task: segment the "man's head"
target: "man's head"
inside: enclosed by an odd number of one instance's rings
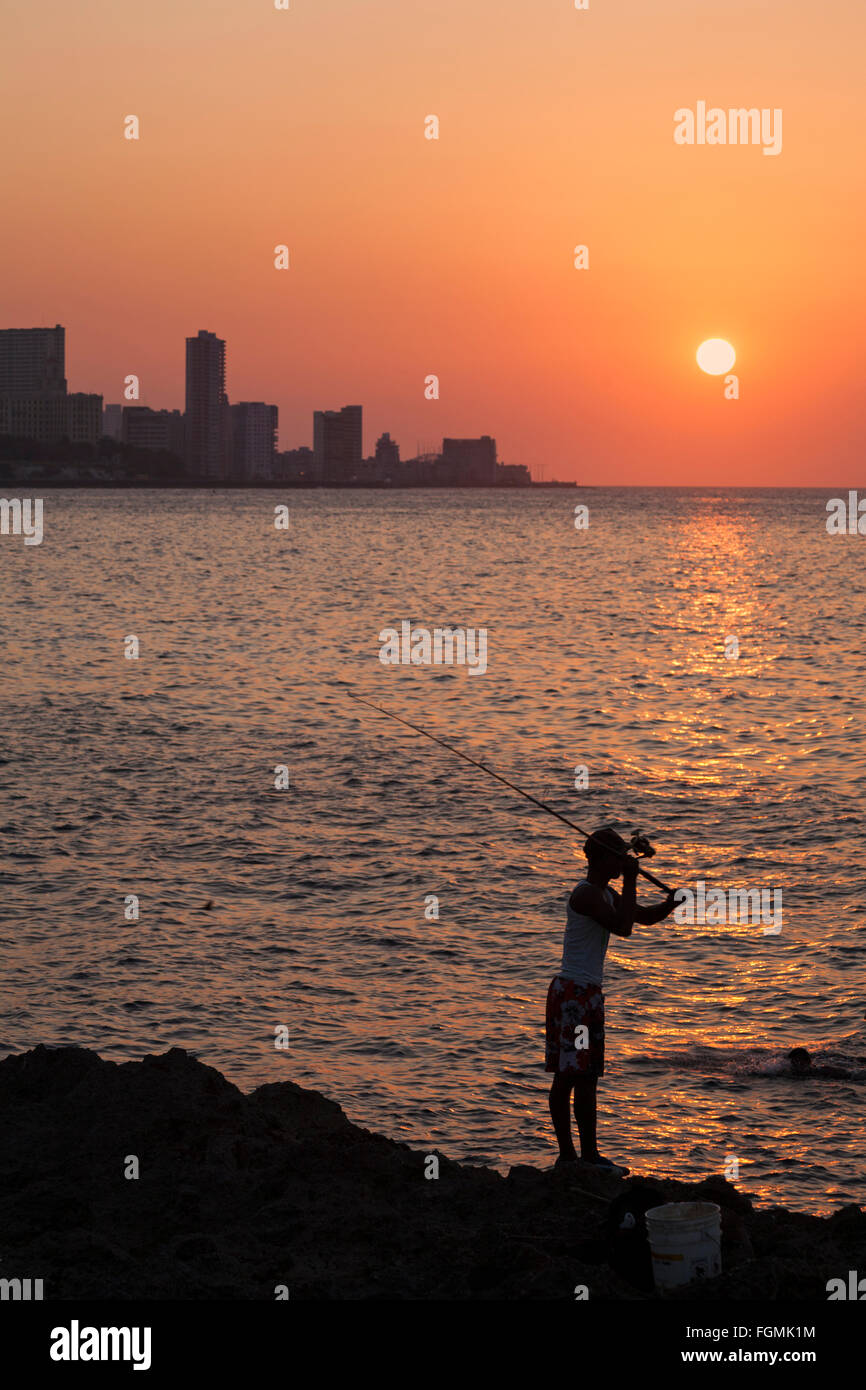
[[[627,853],[628,845],[614,829],[608,826],[595,831],[584,843],[583,851],[587,858],[589,869],[609,879],[619,877],[622,872],[622,856]]]
[[[809,1052],[803,1047],[792,1049],[788,1054],[788,1061],[789,1059],[793,1073],[801,1074],[809,1071],[811,1067],[811,1058]]]

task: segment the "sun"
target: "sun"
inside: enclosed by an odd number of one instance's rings
[[[730,371],[736,360],[736,354],[734,348],[725,339],[714,338],[703,341],[697,349],[696,358],[699,367],[705,372],[712,375],[719,375]]]

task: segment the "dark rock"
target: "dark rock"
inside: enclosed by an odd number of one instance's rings
[[[193,1235],[179,1239],[174,1245],[173,1252],[176,1258],[186,1261],[191,1261],[203,1257],[209,1257],[218,1255],[218,1248],[216,1243],[211,1237],[203,1235]]]
[[[651,1293],[654,1288],[653,1267],[645,1217],[647,1211],[666,1202],[665,1194],[660,1188],[638,1181],[632,1181],[624,1192],[611,1202],[605,1217],[609,1265],[634,1288]]]
[[[507,1181],[520,1184],[531,1183],[536,1183],[544,1180],[544,1175],[540,1170],[528,1165],[515,1165],[509,1171],[507,1175]]]
[[[439,1178],[425,1178],[425,1154],[353,1125],[333,1101],[285,1081],[243,1094],[215,1070],[180,1049],[119,1065],[80,1048],[41,1048],[0,1061],[0,1224],[4,1276],[42,1277],[51,1299],[272,1299],[279,1284],[301,1299],[575,1299],[574,1288],[585,1286],[595,1301],[646,1297],[647,1246],[641,1228],[647,1204],[702,1199],[717,1201],[723,1212],[723,1275],[711,1284],[689,1286],[683,1296],[697,1298],[823,1298],[826,1281],[852,1268],[866,1269],[866,1216],[850,1205],[825,1219],[775,1209],[754,1211],[749,1199],[719,1177],[694,1185],[661,1181],[625,1183],[603,1174],[514,1166],[506,1179],[490,1169],[459,1164],[439,1154]],[[130,1155],[138,1160],[138,1177],[127,1176]],[[628,1232],[621,1223],[629,1212],[636,1223]]]

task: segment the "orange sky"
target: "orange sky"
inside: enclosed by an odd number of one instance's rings
[[[0,89],[6,211],[0,225],[2,327],[66,324],[68,385],[118,401],[127,372],[141,376],[143,404],[183,407],[184,338],[204,328],[226,337],[229,399],[264,399],[280,406],[280,447],[311,443],[312,409],[364,404],[366,453],[388,428],[407,456],[445,435],[495,434],[501,459],[588,483],[852,484],[863,481],[864,160],[863,0],[719,0],[593,0],[585,13],[566,0],[301,0],[282,13],[268,0],[152,0],[144,7],[107,0],[6,0],[1,27],[7,66]],[[783,108],[783,153],[767,158],[758,147],[675,146],[674,110],[697,104]],[[737,348],[741,399],[725,401],[723,380],[702,375],[693,359],[700,340],[725,336]],[[423,139],[424,117],[434,112],[442,122],[439,142]],[[590,271],[572,269],[573,246],[590,245]],[[291,270],[273,270],[273,247],[290,245]],[[140,116],[141,140],[123,139],[123,116]],[[441,400],[424,400],[426,374],[439,374]]]

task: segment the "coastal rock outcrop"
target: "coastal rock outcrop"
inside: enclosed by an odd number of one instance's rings
[[[626,1182],[581,1170],[573,1174],[516,1166],[507,1176],[438,1156],[439,1178],[426,1178],[427,1155],[351,1124],[336,1103],[290,1082],[266,1085],[247,1095],[181,1048],[136,1062],[114,1063],[80,1047],[40,1048],[0,1060],[0,1278],[42,1278],[45,1299],[274,1299],[280,1286],[294,1299],[568,1299],[583,1285],[591,1300],[652,1298],[645,1248],[622,1216],[659,1200],[709,1198],[723,1209],[723,1275],[677,1296],[717,1299],[826,1299],[826,1282],[866,1268],[866,1215],[854,1206],[823,1219],[776,1208],[761,1211],[720,1177],[689,1186],[644,1175]]]

